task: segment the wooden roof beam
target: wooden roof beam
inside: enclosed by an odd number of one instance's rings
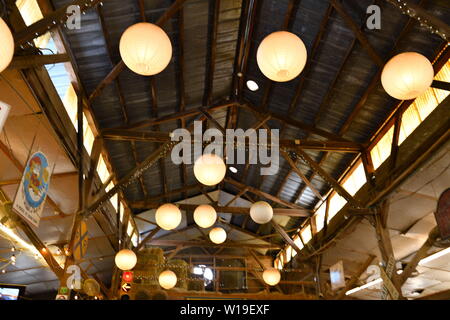
[[[281,249],[280,245],[272,244],[253,244],[247,243],[245,244],[237,242],[238,243],[230,242],[225,242],[221,244],[214,244],[213,242],[205,241],[193,241],[169,240],[155,239],[149,244],[153,246],[170,247],[184,246],[197,247],[209,247],[218,248],[222,247],[227,248],[241,248],[264,249]]]
[[[18,46],[31,41],[36,38],[44,34],[51,29],[57,26],[63,25],[69,17],[67,14],[69,6],[79,6],[83,10],[89,9],[94,7],[98,5],[102,0],[76,0],[48,14],[46,14],[44,18],[17,32],[13,35],[15,42],[16,46]]]
[[[344,20],[349,27],[354,33],[357,38],[363,47],[367,52],[372,59],[377,65],[378,67],[383,68],[384,66],[384,61],[375,50],[361,30],[361,29],[347,12],[344,7],[342,3],[337,0],[331,0],[331,3],[335,9],[340,15]]]

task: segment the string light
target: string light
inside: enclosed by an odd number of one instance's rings
[[[415,10],[413,8],[409,7],[408,3],[402,0],[386,0],[390,3],[395,6],[402,11],[402,14],[407,15],[411,18],[412,18],[420,22],[420,26],[424,27],[429,30],[432,34],[436,34],[442,38],[447,41],[449,36],[442,31],[438,28],[438,27],[434,25],[423,16]]]

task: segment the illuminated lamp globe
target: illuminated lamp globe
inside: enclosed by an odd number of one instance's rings
[[[137,262],[137,257],[135,253],[131,250],[127,249],[122,249],[116,254],[115,259],[115,263],[118,268],[123,271],[127,271],[133,269]]]
[[[307,50],[302,40],[295,34],[285,31],[278,31],[271,34],[264,38],[260,44],[257,51],[257,64],[262,73],[268,78],[277,82],[284,82],[292,80],[300,74],[304,68],[307,61]]]
[[[408,100],[415,99],[426,91],[432,84],[434,76],[434,70],[430,61],[424,56],[415,52],[404,52],[390,59],[383,69],[381,77],[382,86],[391,97],[401,100]]]
[[[164,70],[170,62],[172,55],[172,46],[169,37],[159,26],[150,23],[142,22],[131,26],[122,34],[119,45],[119,49],[121,57],[126,66],[134,72],[141,75],[148,76],[157,74]]]
[[[172,271],[168,270],[164,270],[159,276],[159,283],[161,287],[167,290],[171,289],[175,286],[177,282],[177,278],[176,274]]]
[[[220,244],[226,241],[227,235],[224,229],[219,227],[217,227],[210,230],[212,231],[209,232],[209,236],[212,242],[216,244]]]
[[[266,269],[263,273],[263,279],[265,283],[271,286],[274,286],[278,284],[281,278],[281,274],[280,274],[279,270],[275,269],[276,268],[272,268],[270,269]]]
[[[260,201],[253,203],[250,209],[250,215],[253,221],[259,224],[263,224],[267,223],[272,220],[273,214],[273,210],[271,206],[267,202],[263,201]]]
[[[226,166],[222,158],[214,154],[205,154],[200,157],[195,161],[194,166],[194,174],[197,180],[201,183],[205,185],[210,186],[216,185],[222,181],[225,176],[226,172]]]
[[[217,218],[217,214],[215,210],[212,206],[208,205],[199,205],[195,210],[193,216],[194,220],[198,226],[202,227],[203,228],[208,228],[212,226],[215,222]]]
[[[8,26],[2,18],[0,18],[0,41],[1,45],[0,54],[0,72],[6,69],[10,63],[13,57],[14,51],[14,40],[11,32]]]
[[[155,218],[158,226],[165,230],[172,230],[176,228],[180,224],[182,217],[181,212],[177,206],[173,204],[168,203],[161,206],[156,210]]]

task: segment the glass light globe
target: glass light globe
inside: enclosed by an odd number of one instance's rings
[[[257,64],[262,73],[268,78],[277,82],[284,82],[292,80],[300,74],[304,68],[307,60],[307,50],[302,40],[295,34],[285,31],[278,31],[271,34],[264,38],[260,44],[257,51]]]
[[[176,286],[177,281],[177,277],[175,273],[173,271],[169,270],[164,270],[159,276],[159,283],[161,287],[167,290],[171,289]]]
[[[158,26],[154,24],[143,22],[131,26],[122,34],[119,45],[119,49],[122,59],[126,66],[136,73],[141,75],[148,76],[157,74],[164,70],[170,62],[172,55],[172,46],[168,35]]]
[[[227,235],[224,229],[219,227],[218,227],[211,229],[211,231],[209,232],[209,236],[212,242],[216,244],[220,244],[224,242],[226,240],[227,236]]]
[[[263,279],[267,285],[274,286],[278,284],[281,278],[281,274],[280,274],[279,270],[278,270],[274,268],[269,268],[271,269],[266,269],[263,273]]]
[[[127,249],[122,249],[116,254],[115,259],[115,263],[117,267],[121,270],[125,271],[133,269],[137,262],[137,258],[135,253],[131,250]]]
[[[226,172],[226,166],[222,158],[214,154],[205,154],[200,157],[195,161],[194,166],[194,174],[198,181],[205,185],[210,186],[216,185],[222,181],[225,176]]]
[[[0,41],[1,45],[0,54],[0,72],[6,69],[10,63],[13,57],[14,53],[14,40],[11,32],[8,26],[2,18],[0,18]]]
[[[212,206],[208,205],[199,205],[195,210],[193,216],[194,220],[198,226],[202,227],[203,228],[208,228],[212,226],[215,222],[217,218],[217,214],[215,210]]]
[[[415,99],[426,91],[432,84],[434,76],[434,70],[430,61],[424,56],[415,52],[404,52],[390,59],[383,69],[381,77],[382,86],[391,97],[401,100],[406,100]]]
[[[173,204],[168,203],[161,206],[156,210],[155,218],[158,226],[165,230],[171,230],[176,228],[180,224],[182,217],[181,212],[178,207]]]
[[[250,209],[250,215],[253,221],[259,224],[263,224],[267,223],[272,220],[273,214],[273,210],[271,206],[267,202],[263,201],[260,201],[253,203]]]

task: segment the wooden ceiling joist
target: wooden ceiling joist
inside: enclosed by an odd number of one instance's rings
[[[185,246],[196,247],[207,247],[218,248],[222,247],[227,248],[241,248],[264,249],[281,249],[280,245],[274,244],[256,244],[244,243],[246,244],[241,243],[225,242],[218,245],[213,243],[209,241],[191,241],[169,240],[165,240],[155,239],[151,241],[150,245],[154,246],[169,247]]]

